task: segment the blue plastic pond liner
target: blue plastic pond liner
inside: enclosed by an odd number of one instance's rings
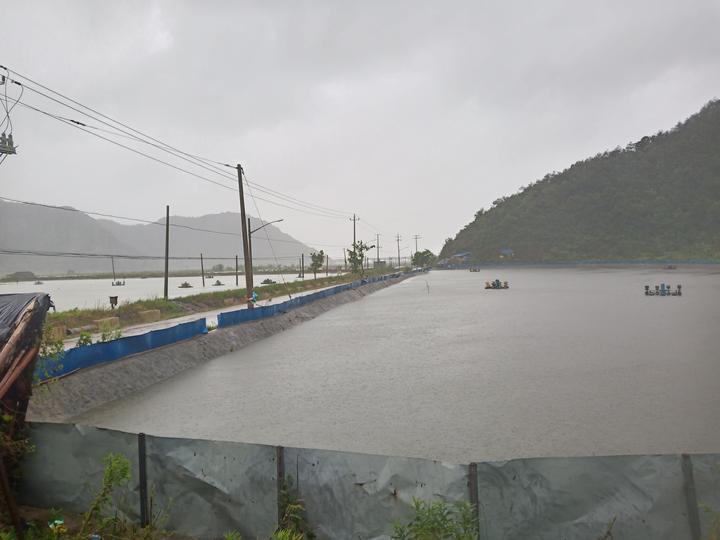
[[[221,328],[260,319],[267,317],[271,317],[297,307],[308,304],[319,299],[325,298],[357,287],[364,284],[384,281],[389,278],[385,276],[379,277],[367,278],[340,285],[316,292],[305,295],[296,297],[281,303],[269,306],[263,306],[252,309],[243,309],[227,312],[220,313],[218,316],[218,327]]]
[[[37,379],[41,381],[67,374],[77,370],[112,361],[117,359],[174,343],[207,333],[207,325],[206,318],[179,324],[169,328],[151,331],[144,334],[120,338],[116,340],[79,347],[64,351],[57,359],[51,358],[43,358],[38,360],[35,374]]]

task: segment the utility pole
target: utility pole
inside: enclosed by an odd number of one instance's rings
[[[354,213],[352,218],[349,219],[353,222],[353,250],[357,249],[356,248],[355,246],[356,240],[356,222],[359,221],[359,217],[358,219]]]
[[[166,219],[165,242],[165,255],[164,278],[164,299],[168,301],[168,286],[169,264],[169,205],[166,205]]]
[[[399,234],[396,235],[397,247],[397,253],[398,267],[402,266],[401,265],[400,258],[400,242],[401,238]]]
[[[236,288],[239,284],[238,269],[238,255],[236,255],[235,258],[235,274]]]
[[[414,238],[415,242],[415,253],[419,252],[418,251],[418,239],[421,239],[422,237],[416,234],[413,238]]]
[[[251,274],[252,272],[252,266],[253,262],[252,253],[252,236],[251,223],[250,218],[247,218],[248,241],[248,256],[250,260]],[[252,279],[251,277],[251,281],[252,283]]]
[[[379,232],[377,235],[376,233],[376,265],[379,266],[380,258],[379,254],[380,244],[379,240],[380,236]]]
[[[254,306],[251,300],[253,289],[252,264],[249,255],[249,231],[247,227],[247,219],[245,207],[243,184],[242,180],[243,170],[241,165],[237,163],[237,168],[241,217],[243,252],[245,272],[246,290],[247,305],[251,310]]]
[[[301,256],[301,276],[304,280],[305,274],[304,257],[304,253],[302,253]]]
[[[344,260],[344,271],[347,272],[347,255],[346,250],[347,249],[343,248]]]
[[[204,270],[203,255],[201,252],[200,257],[201,267],[202,285],[203,289],[205,286],[205,277]]]
[[[329,276],[329,255],[326,255],[326,277]]]
[[[113,277],[113,285],[115,284],[116,278],[114,262],[114,257],[111,256],[111,260]]]

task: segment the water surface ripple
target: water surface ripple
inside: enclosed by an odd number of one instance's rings
[[[720,273],[704,270],[496,269],[482,272],[438,271],[412,278],[229,355],[214,360],[136,395],[80,417],[79,422],[160,435],[215,439],[435,458],[456,462],[494,460],[518,457],[640,453],[720,452]],[[657,298],[643,296],[643,285],[663,282],[683,283],[683,297]],[[509,291],[485,291],[482,283],[495,277],[512,283]]]

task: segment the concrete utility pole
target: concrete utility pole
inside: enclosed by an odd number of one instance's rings
[[[251,223],[250,218],[247,218],[248,241],[248,254],[250,262],[251,274],[252,272],[253,265],[252,246],[252,236]]]
[[[169,205],[166,205],[166,219],[165,242],[165,254],[164,277],[164,299],[168,301],[168,286],[169,264]]]
[[[205,277],[204,270],[203,255],[201,252],[200,256],[201,268],[202,286],[204,289],[205,285]]]
[[[380,258],[379,254],[380,244],[379,240],[380,236],[379,232],[377,235],[376,233],[376,263],[379,267]]]
[[[243,170],[241,165],[237,163],[237,168],[241,217],[243,249],[243,254],[245,271],[246,291],[247,305],[251,310],[254,306],[251,300],[253,289],[252,264],[249,255],[249,231],[247,225],[247,219],[245,207],[243,184],[242,180]]]
[[[413,238],[414,238],[415,242],[415,253],[419,252],[418,251],[418,239],[421,239],[422,237],[416,234]]]
[[[356,222],[359,221],[359,217],[358,219],[354,213],[352,218],[349,219],[353,222],[353,250],[355,250],[356,236]]]
[[[401,238],[399,234],[396,235],[397,247],[397,253],[398,267],[402,266],[401,265],[400,256],[400,242]]]

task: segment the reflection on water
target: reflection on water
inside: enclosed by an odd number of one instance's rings
[[[37,286],[32,282],[0,283],[0,294],[24,292],[46,292],[50,295],[58,311],[76,308],[109,308],[109,296],[118,296],[118,303],[142,299],[163,298],[163,278],[144,278],[135,278],[125,279],[125,286],[112,286],[112,279],[48,280]],[[170,277],[168,281],[168,295],[172,298],[205,292],[227,289],[244,288],[244,276],[239,276],[239,286],[235,287],[235,275],[217,275],[211,279],[205,278],[206,285],[203,289],[201,277]],[[263,274],[254,276],[255,285],[259,285],[263,279],[270,278],[281,283],[284,276],[285,281],[296,281],[296,274],[275,275]],[[192,288],[178,288],[184,282],[190,283]],[[213,286],[218,279],[224,286]]]

